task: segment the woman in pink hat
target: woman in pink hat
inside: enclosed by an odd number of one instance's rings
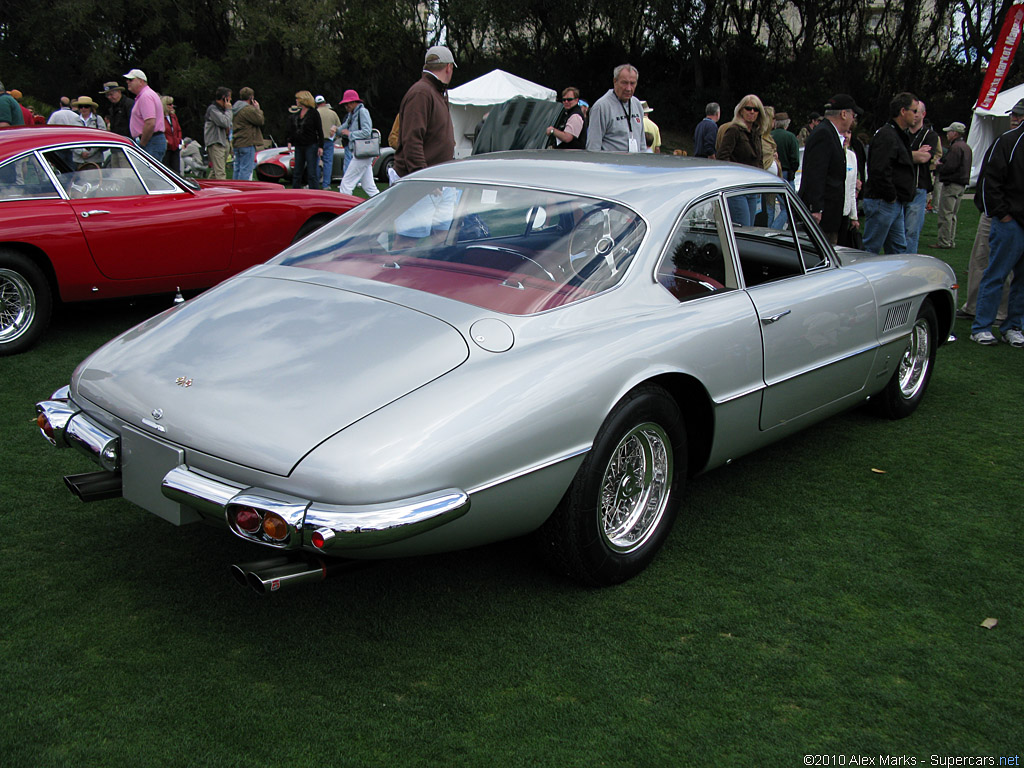
[[[339,191],[345,194],[351,194],[356,186],[361,186],[368,198],[379,194],[372,172],[373,157],[359,157],[355,155],[353,141],[371,138],[373,128],[371,117],[356,91],[350,89],[345,91],[341,104],[347,113],[341,125],[340,133],[347,138],[349,147],[353,149],[353,156],[340,184]]]

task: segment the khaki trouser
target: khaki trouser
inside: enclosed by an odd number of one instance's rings
[[[211,162],[212,170],[211,178],[216,179],[227,179],[226,170],[227,146],[218,143],[208,145],[207,150]]]
[[[989,235],[991,223],[991,218],[982,214],[979,223],[970,258],[968,269],[967,296],[962,309],[972,315],[976,314],[976,302],[980,282],[989,261]],[[1001,321],[1006,318],[1009,292],[1013,277],[1012,271],[1004,285],[1001,301],[997,314],[997,320]]]
[[[938,245],[947,248],[953,248],[955,244],[957,224],[957,215],[965,189],[964,185],[953,183],[944,183],[943,190],[938,209],[938,234],[937,239]]]

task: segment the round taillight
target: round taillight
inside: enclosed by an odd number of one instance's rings
[[[48,439],[54,440],[54,436],[53,429],[47,417],[44,413],[39,413],[36,420],[37,425]]]
[[[282,517],[275,513],[268,513],[263,520],[263,529],[265,534],[270,538],[276,541],[282,541],[288,537],[288,524]]]
[[[235,524],[242,531],[253,534],[259,531],[262,522],[260,514],[254,509],[249,507],[241,507],[236,510],[235,515]]]
[[[323,534],[319,531],[312,533],[311,542],[316,548],[321,549],[323,548],[325,542]]]

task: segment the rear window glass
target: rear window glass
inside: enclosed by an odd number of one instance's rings
[[[61,197],[57,191],[44,170],[34,155],[26,155],[7,162],[0,166],[0,200],[13,200],[31,198]]]
[[[409,287],[507,314],[530,314],[561,306],[609,289],[620,281],[633,259],[647,229],[637,213],[610,201],[534,190],[478,184],[439,186],[435,183],[410,181],[397,184],[276,258],[272,263],[344,274]]]

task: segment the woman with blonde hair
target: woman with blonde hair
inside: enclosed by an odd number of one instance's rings
[[[295,94],[296,106],[292,108],[288,134],[288,148],[294,151],[293,188],[317,188],[316,175],[317,164],[323,152],[323,138],[322,123],[312,95],[307,89]]]
[[[762,138],[768,124],[764,106],[758,96],[749,93],[738,102],[734,111],[734,118],[722,130],[716,151],[716,159],[735,162],[763,170],[763,151]],[[752,226],[757,204],[757,197],[753,195],[729,198],[730,208],[735,224],[742,226]]]

